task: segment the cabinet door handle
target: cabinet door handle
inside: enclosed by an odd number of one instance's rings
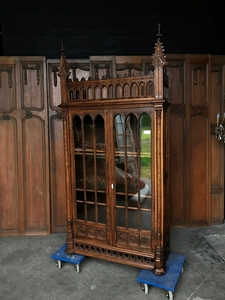
[[[114,187],[114,184],[111,184],[111,188],[113,191]]]

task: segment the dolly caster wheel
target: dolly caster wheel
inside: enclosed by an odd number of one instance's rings
[[[142,283],[142,290],[144,290],[145,294],[148,294],[148,285],[144,283]]]
[[[167,291],[166,296],[169,300],[173,300],[173,295],[172,291]]]
[[[60,260],[59,259],[56,263],[56,265],[58,268],[59,269],[63,268],[62,267],[62,264]]]
[[[80,273],[81,269],[79,265],[80,264],[75,264],[75,268],[77,273]]]

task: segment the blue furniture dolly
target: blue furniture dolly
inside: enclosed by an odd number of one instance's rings
[[[55,260],[57,265],[58,269],[61,269],[62,267],[62,261],[67,262],[74,264],[76,269],[77,273],[80,273],[80,263],[85,257],[86,256],[76,254],[70,255],[66,254],[65,250],[67,245],[65,244],[57,251],[52,255],[51,254],[51,258]]]
[[[183,271],[183,265],[185,260],[185,256],[173,253],[170,253],[166,263],[166,273],[160,276],[156,275],[151,271],[142,269],[140,273],[136,279],[136,281],[142,283],[142,287],[146,293],[144,294],[148,294],[148,285],[154,286],[160,288],[164,289],[169,292],[168,293],[167,295],[169,300],[173,300],[173,294],[175,290],[176,285],[180,275]]]

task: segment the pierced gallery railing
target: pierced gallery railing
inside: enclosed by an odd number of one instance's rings
[[[97,100],[129,98],[148,98],[154,97],[154,87],[153,76],[143,76],[141,77],[131,77],[128,81],[128,78],[124,79],[124,83],[122,79],[114,78],[102,80],[86,80],[84,79],[80,81],[70,82],[68,83],[69,91],[69,101],[92,100]]]

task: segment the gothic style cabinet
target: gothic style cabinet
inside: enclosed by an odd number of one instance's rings
[[[139,76],[114,78],[110,75],[98,80],[88,79],[70,80],[63,49],[61,57],[59,72],[61,84],[61,103],[59,107],[62,111],[65,155],[66,181],[67,225],[67,254],[76,253],[151,270],[159,275],[165,272],[164,265],[169,252],[169,120],[169,85],[164,66],[166,62],[163,53],[162,44],[158,38],[152,58],[152,69],[147,76],[140,74]]]

